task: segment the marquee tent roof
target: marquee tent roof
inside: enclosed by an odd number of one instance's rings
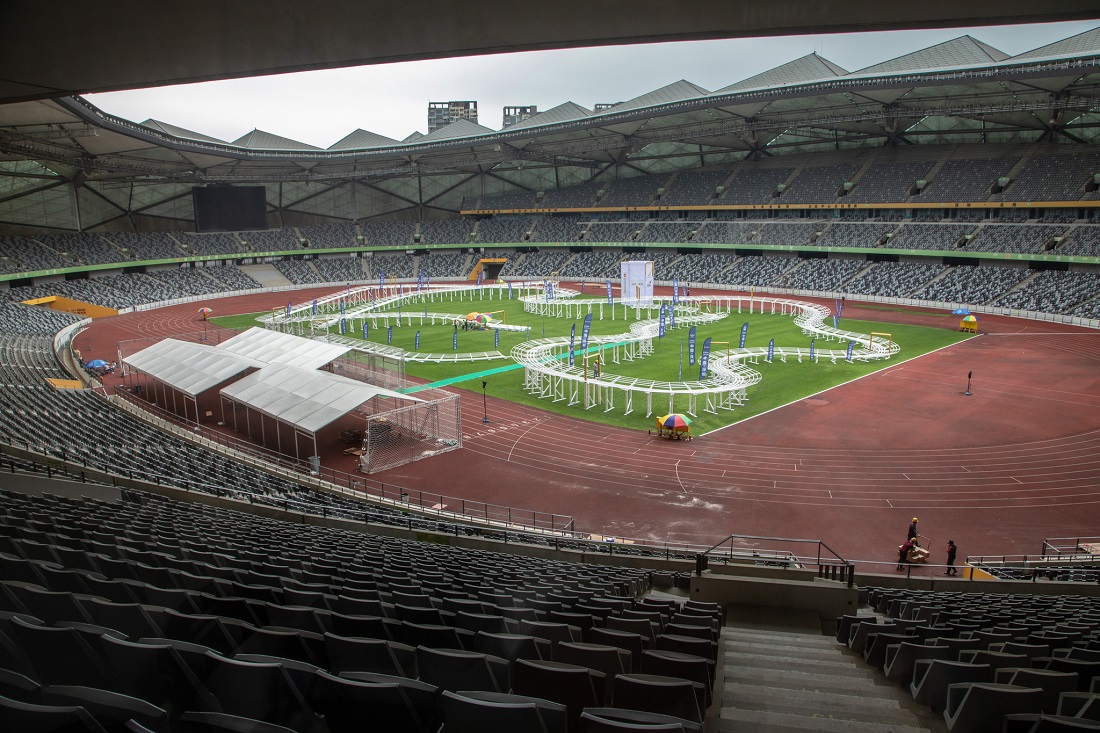
[[[336,344],[317,341],[289,334],[258,327],[254,327],[219,344],[218,348],[230,353],[252,358],[270,364],[282,364],[306,370],[317,369],[333,361],[347,352],[347,347]]]
[[[299,368],[283,364],[275,364],[266,367],[224,388],[220,393],[225,397],[308,433],[314,434],[337,419],[375,397],[389,397],[417,402],[421,399],[326,372]]]
[[[123,363],[156,379],[188,396],[193,397],[251,368],[262,368],[266,363],[250,357],[226,352],[218,347],[167,338],[123,359]]]

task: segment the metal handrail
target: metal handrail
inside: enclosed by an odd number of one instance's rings
[[[296,460],[245,440],[224,434],[178,416],[142,399],[120,387],[116,387],[115,396],[161,420],[188,431],[187,437],[198,436],[221,447],[245,453],[265,462],[267,470],[294,481],[323,482],[326,489],[358,499],[375,497],[392,502],[398,502],[408,508],[435,513],[458,514],[471,521],[479,520],[509,524],[529,531],[574,532],[575,520],[569,516],[493,504],[414,489],[322,466],[313,474],[308,462]],[[444,506],[457,508],[451,511],[441,512]]]

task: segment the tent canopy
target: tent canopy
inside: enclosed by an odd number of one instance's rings
[[[314,435],[321,429],[374,397],[389,397],[416,402],[424,401],[418,398],[326,372],[300,368],[283,364],[272,364],[220,390],[222,396],[303,431]]]
[[[247,357],[271,364],[283,364],[304,369],[318,369],[345,354],[349,349],[345,346],[323,342],[258,327],[254,327],[221,343],[218,348],[230,353]]]
[[[264,362],[245,356],[226,352],[216,347],[167,338],[123,359],[123,363],[134,369],[138,370],[192,398],[205,391],[251,368],[264,367]]]

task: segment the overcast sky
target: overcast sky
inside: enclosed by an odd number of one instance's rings
[[[1097,27],[1097,21],[1035,25],[708,41],[546,51],[356,67],[91,95],[87,99],[107,112],[137,122],[152,118],[231,142],[255,128],[325,149],[358,128],[401,140],[414,131],[426,132],[426,109],[429,101],[477,100],[480,125],[499,130],[504,105],[536,105],[543,111],[570,100],[590,109],[595,103],[625,101],[683,78],[708,90],[715,90],[815,51],[851,72],[967,33],[1011,56]]]

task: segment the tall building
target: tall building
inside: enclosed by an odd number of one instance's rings
[[[429,102],[428,109],[428,130],[429,134],[460,119],[465,119],[474,123],[478,123],[477,101],[450,101],[448,102]]]
[[[507,106],[503,108],[503,119],[502,130],[527,119],[537,114],[538,112],[537,106],[533,105],[527,106]]]

